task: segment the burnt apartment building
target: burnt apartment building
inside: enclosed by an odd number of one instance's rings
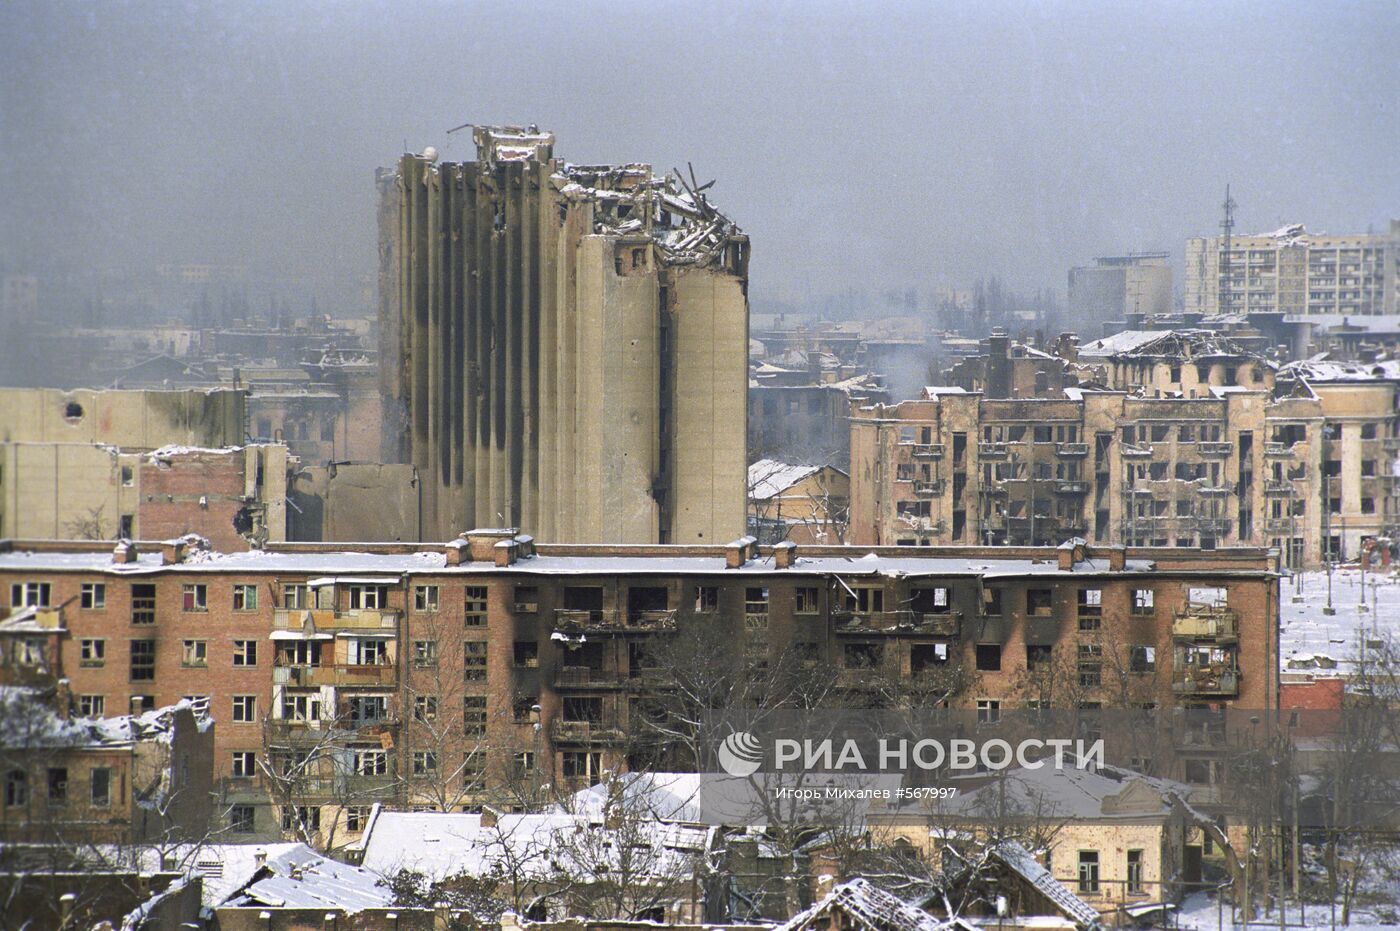
[[[574,788],[595,781],[601,767],[628,764],[629,742],[679,672],[663,660],[674,639],[700,633],[734,648],[676,660],[685,667],[752,659],[758,676],[793,658],[867,704],[875,692],[918,707],[923,682],[936,680],[940,703],[989,717],[1011,708],[1274,708],[1278,665],[1276,565],[1265,550],[1125,550],[1119,547],[981,548],[760,547],[747,537],[725,546],[538,545],[509,531],[480,530],[442,544],[276,545],[257,553],[216,553],[184,540],[161,544],[7,543],[0,555],[0,593],[8,593],[8,617],[0,625],[3,681],[31,684],[66,680],[76,714],[97,717],[207,697],[216,728],[215,777],[230,833],[249,838],[294,834],[332,848],[357,837],[372,802],[448,810],[537,799],[544,786]]]
[[[1394,535],[1399,514],[1394,465],[1400,442],[1395,363],[1295,363],[1279,368],[1229,340],[1203,331],[1121,333],[1080,347],[1062,337],[1058,372],[1035,352],[1010,352],[1004,338],[993,337],[989,357],[961,362],[956,369],[978,390],[928,388],[923,398],[894,405],[853,405],[850,539],[855,543],[909,545],[975,544],[1052,545],[1077,537],[1101,544],[1211,548],[1235,545],[1276,547],[1291,568],[1352,557]]]
[[[744,522],[748,238],[692,182],[654,175],[649,165],[578,166],[553,157],[553,134],[514,127],[476,127],[476,161],[438,164],[435,152],[404,156],[396,170],[380,173],[380,295],[385,461],[410,462],[420,470],[424,533],[447,536],[480,524],[525,525],[553,541],[713,543],[741,534]]]

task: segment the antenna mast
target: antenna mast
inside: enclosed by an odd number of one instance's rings
[[[1221,244],[1221,253],[1219,261],[1219,298],[1217,312],[1230,313],[1233,309],[1230,280],[1230,271],[1232,240],[1232,233],[1234,226],[1234,210],[1237,205],[1231,196],[1229,185],[1227,185],[1223,207],[1223,218],[1220,226],[1222,231]]]

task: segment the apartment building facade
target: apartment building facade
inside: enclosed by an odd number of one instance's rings
[[[1308,234],[1302,225],[1291,225],[1267,234],[1230,236],[1228,252],[1224,237],[1194,238],[1186,240],[1185,312],[1206,314],[1269,313],[1309,316],[1334,315],[1371,316],[1397,313],[1397,282],[1400,278],[1400,220],[1392,220],[1387,232],[1345,235]]]
[[[982,544],[1053,545],[1078,537],[1099,545],[1199,547],[1252,546],[1278,548],[1289,567],[1353,558],[1392,532],[1400,513],[1393,465],[1400,440],[1393,381],[1371,377],[1351,382],[1317,377],[1288,380],[1288,394],[1244,386],[1202,387],[1198,395],[1070,389],[1045,398],[993,400],[977,394],[926,392],[924,398],[890,406],[853,407],[850,540],[857,544],[917,546]]]
[[[215,774],[228,831],[249,838],[292,834],[331,847],[355,838],[373,801],[457,811],[487,799],[508,806],[549,785],[575,787],[595,781],[601,767],[628,764],[629,738],[678,671],[660,662],[667,638],[703,630],[734,649],[684,658],[685,666],[760,656],[759,671],[787,656],[826,672],[837,688],[865,694],[873,677],[901,688],[942,676],[949,706],[983,714],[1014,707],[1114,707],[1125,702],[1124,675],[1136,706],[1275,707],[1277,686],[1277,576],[1267,551],[979,548],[764,547],[747,537],[725,547],[538,546],[507,531],[475,531],[446,545],[373,545],[342,552],[330,545],[284,544],[253,553],[214,553],[193,544],[12,543],[0,555],[0,592],[8,592],[11,619],[0,623],[0,668],[7,683],[67,679],[76,714],[98,716],[205,698],[216,722]],[[1051,695],[1062,665],[1077,686]]]

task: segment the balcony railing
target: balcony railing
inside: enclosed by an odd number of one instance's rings
[[[944,454],[944,448],[943,444],[915,444],[913,451],[913,457],[919,459],[928,459],[935,460],[943,458]]]
[[[1009,450],[1007,444],[1003,442],[980,442],[978,447],[979,451],[979,457],[983,459],[1006,459],[1009,455]]]
[[[1287,496],[1293,494],[1294,488],[1291,481],[1271,480],[1264,481],[1264,491],[1267,496]]]
[[[1195,525],[1199,532],[1219,535],[1228,533],[1232,525],[1232,521],[1228,518],[1204,516],[1200,516],[1195,519]]]
[[[1208,665],[1189,667],[1172,682],[1173,693],[1182,695],[1208,697],[1238,697],[1241,674],[1235,667],[1224,664],[1212,664]]]
[[[1278,518],[1265,518],[1263,522],[1264,532],[1272,534],[1290,534],[1302,527],[1301,519],[1282,517]]]
[[[1088,482],[1077,480],[1061,480],[1056,483],[1055,490],[1055,494],[1068,495],[1083,495],[1088,493],[1090,487]]]
[[[396,665],[389,663],[380,665],[360,664],[337,664],[303,665],[289,664],[278,661],[273,667],[273,685],[313,687],[330,686],[392,686],[397,683],[398,673]]]
[[[917,497],[933,497],[941,495],[944,490],[944,484],[943,480],[936,480],[932,481],[914,481],[914,492]]]
[[[961,628],[962,612],[954,611],[933,613],[906,609],[888,612],[860,613],[848,611],[832,611],[832,618],[837,634],[869,635],[873,634],[900,635],[918,634],[949,637],[958,637]]]
[[[1267,442],[1264,447],[1264,455],[1268,458],[1291,458],[1293,454],[1292,451],[1293,447],[1289,444],[1274,442]]]
[[[1150,459],[1153,455],[1153,448],[1150,446],[1143,446],[1124,444],[1120,447],[1120,454],[1123,459]]]
[[[1209,640],[1220,641],[1238,639],[1238,615],[1235,611],[1225,608],[1189,607],[1176,613],[1173,618],[1172,635],[1177,638],[1192,640]]]
[[[1400,436],[1395,437],[1387,437],[1383,438],[1382,443],[1384,449],[1391,452],[1400,451]]]
[[[586,666],[558,666],[554,674],[554,684],[556,688],[579,689],[613,689],[623,687],[626,683],[618,672]]]
[[[1233,452],[1234,444],[1229,441],[1202,441],[1197,444],[1198,452],[1204,456],[1228,456]]]
[[[667,630],[675,628],[676,611],[669,609],[630,611],[627,616],[627,628],[635,630]]]
[[[309,621],[317,630],[396,629],[400,611],[373,609],[327,610],[319,609],[285,609],[279,608],[274,610],[274,630],[303,630]]]
[[[1059,457],[1084,457],[1088,455],[1089,448],[1087,443],[1079,442],[1061,442],[1056,444],[1056,452]]]
[[[578,743],[610,743],[619,741],[623,736],[619,728],[602,722],[565,720],[556,718],[550,723],[550,734],[552,739],[559,742]]]

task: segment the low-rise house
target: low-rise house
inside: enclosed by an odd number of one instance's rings
[[[716,845],[716,829],[702,825],[662,821],[609,809],[600,816],[556,811],[526,814],[504,813],[487,808],[476,814],[395,812],[375,808],[364,833],[362,867],[389,880],[405,870],[423,874],[430,882],[457,881],[490,885],[502,907],[536,920],[582,915],[673,923],[699,922],[704,913],[707,858]]]
[[[74,845],[170,842],[205,837],[212,821],[213,724],[204,705],[186,701],[146,713],[112,718],[70,718],[66,694],[19,687],[0,688],[0,778],[3,782],[0,810],[0,837],[10,843],[56,843]]]
[[[946,801],[872,814],[872,834],[888,843],[907,843],[947,869],[944,845],[957,849],[962,841],[985,843],[1008,868],[1036,886],[1054,882],[1054,895],[1062,885],[1098,913],[1112,913],[1124,908],[1171,901],[1181,892],[1183,882],[1200,881],[1200,846],[1188,846],[1192,824],[1180,800],[1190,797],[1190,787],[1107,766],[1100,770],[1043,768],[1010,770],[1000,777],[981,776]],[[1023,856],[1003,842],[1019,837],[1036,850]]]
[[[224,931],[323,929],[341,921],[358,928],[394,928],[426,931],[434,926],[435,915],[432,909],[398,907],[393,890],[374,872],[320,855],[300,843],[271,856],[261,857],[251,878],[213,907],[215,930]]]
[[[788,540],[798,543],[843,543],[845,538],[849,505],[849,475],[832,465],[808,465],[787,463],[772,459],[760,459],[748,467],[749,533],[763,543],[776,543]]]

